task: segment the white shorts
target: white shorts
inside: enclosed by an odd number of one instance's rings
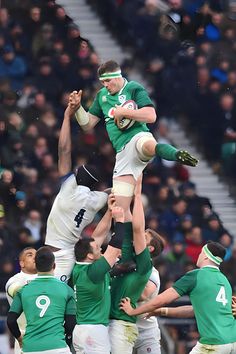
[[[198,342],[197,343],[193,348],[189,354],[204,354],[209,351],[209,353],[214,354],[236,354],[236,342],[228,344],[218,345],[214,345],[202,344]]]
[[[142,137],[147,137],[151,139],[155,139],[151,133],[147,132],[141,132],[137,134],[125,145],[125,147],[121,151],[117,153],[115,166],[113,172],[113,178],[115,178],[119,176],[129,175],[133,175],[136,180],[137,180],[151,159],[147,161],[142,161],[139,156],[136,146],[137,141]]]
[[[66,348],[55,349],[43,351],[31,352],[22,352],[22,354],[71,354],[71,352],[69,348],[70,347],[64,347]]]
[[[76,354],[110,354],[111,349],[109,337],[108,332],[108,327],[100,324],[96,325],[92,325],[88,324],[89,325],[76,325],[73,331],[73,344]]]
[[[160,330],[158,326],[143,329],[145,328],[138,328],[138,337],[136,341],[135,341],[133,353],[138,354],[145,354],[150,353],[157,354],[161,354],[160,337]]]
[[[72,249],[61,250],[53,252],[55,257],[55,261],[56,267],[54,273],[55,277],[61,280],[62,281],[67,283],[70,277],[75,263],[74,248],[70,248]]]
[[[111,344],[111,353],[114,354],[132,354],[133,348],[138,335],[138,330],[136,324],[134,323],[129,322],[120,320],[111,320],[110,322],[109,329],[109,333]]]

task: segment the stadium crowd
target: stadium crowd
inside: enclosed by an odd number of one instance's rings
[[[99,86],[97,78],[99,59],[89,40],[82,37],[79,29],[54,0],[18,3],[18,8],[8,4],[0,9],[0,213],[0,291],[4,291],[7,280],[18,271],[17,255],[27,246],[39,247],[44,244],[46,222],[54,199],[60,187],[57,166],[57,145],[59,133],[70,92],[74,90],[83,89],[83,105],[88,108]],[[168,120],[160,117],[171,117],[177,114],[186,116],[187,128],[197,132],[198,146],[212,163],[222,159],[226,173],[235,176],[235,149],[236,139],[235,102],[236,73],[232,57],[235,50],[235,22],[224,14],[218,2],[169,0],[165,9],[160,11],[158,1],[151,0],[126,2],[106,0],[106,11],[114,11],[110,24],[107,14],[103,14],[114,30],[122,25],[128,31],[119,31],[122,43],[135,45],[134,52],[146,61],[144,71],[152,84],[152,96],[157,105],[158,123],[150,128],[159,142],[168,142]],[[167,288],[187,271],[193,269],[203,246],[209,239],[219,242],[227,248],[226,260],[221,268],[236,292],[236,252],[232,237],[212,208],[210,200],[197,194],[196,187],[191,181],[188,169],[176,163],[155,158],[144,172],[143,201],[145,207],[146,227],[156,230],[168,241],[163,255],[155,260],[161,279],[161,291]],[[103,126],[99,124],[89,132],[81,132],[76,121],[72,126],[73,166],[88,163],[96,164],[101,172],[100,190],[110,187],[115,155]],[[84,231],[84,235],[91,235],[102,214]],[[188,342],[192,343],[198,336],[193,327],[188,334]],[[186,334],[171,328],[173,336],[186,339]],[[123,72],[128,75],[130,62],[124,62]],[[178,354],[183,354],[185,349],[179,344]],[[208,140],[210,134],[214,134],[215,139]],[[163,17],[163,11],[170,16]],[[132,11],[136,16],[128,16]]]

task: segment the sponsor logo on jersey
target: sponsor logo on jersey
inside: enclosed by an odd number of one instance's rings
[[[118,98],[119,101],[122,105],[126,100],[126,95],[119,95]]]
[[[103,95],[102,98],[102,102],[107,102],[107,98],[106,95]]]

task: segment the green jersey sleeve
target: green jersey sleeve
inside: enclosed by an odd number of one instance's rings
[[[99,118],[103,118],[104,117],[103,112],[99,103],[99,92],[98,92],[92,104],[89,109],[89,113],[90,113],[95,116]]]
[[[143,252],[142,252],[138,255],[135,256],[136,266],[136,272],[140,274],[140,275],[144,275],[151,270],[153,266],[152,262],[148,248],[145,248]]]
[[[182,277],[174,283],[172,287],[175,289],[180,296],[187,295],[191,292],[196,285],[199,269],[195,270],[194,270],[187,273]]]
[[[23,312],[23,308],[21,298],[21,290],[19,290],[14,297],[9,312],[14,312],[18,314],[21,314]]]
[[[65,314],[68,315],[76,315],[76,305],[74,291],[68,286],[67,285],[68,289],[68,297],[66,305]]]
[[[110,264],[107,261],[104,257],[101,257],[101,258],[97,260],[88,267],[87,275],[92,282],[96,284],[101,282],[104,281],[105,276],[109,271],[111,268]]]

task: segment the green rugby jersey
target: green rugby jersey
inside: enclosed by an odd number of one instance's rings
[[[50,275],[43,276],[39,275],[36,279],[23,287],[15,296],[12,304],[10,308],[10,312],[15,312],[19,314],[23,311],[27,320],[26,332],[23,338],[23,353],[41,351],[64,348],[68,346],[65,341],[64,318],[65,314],[71,315],[75,315],[76,311],[76,308],[73,290],[69,286]]]
[[[144,249],[144,251],[136,256],[133,250],[132,237],[132,223],[125,223],[125,233],[124,240],[122,246],[122,255],[121,262],[128,261],[132,259],[136,262],[136,271],[126,274],[118,276],[113,278],[111,282],[111,309],[110,318],[122,320],[134,323],[136,322],[136,316],[129,316],[123,311],[119,309],[119,304],[121,299],[128,296],[131,300],[132,307],[136,307],[138,301],[147,283],[151,273],[152,269],[152,262],[148,248]]]
[[[76,290],[77,308],[76,319],[78,324],[102,324],[107,326],[109,322],[110,302],[110,276],[108,272],[111,268],[109,264],[104,257],[103,257],[92,263],[76,262],[72,274],[73,285],[74,285]]]
[[[139,122],[135,122],[132,127],[126,130],[122,131],[118,128],[114,122],[114,111],[115,105],[120,105],[126,101],[131,99],[135,101],[139,109],[148,106],[154,106],[145,88],[138,83],[134,81],[127,81],[126,79],[124,87],[117,93],[112,96],[104,86],[97,94],[94,101],[89,110],[90,113],[100,118],[101,119],[105,119],[106,128],[111,142],[116,152],[119,152],[131,139],[135,135],[140,132],[148,132],[149,130],[146,123]]]
[[[217,267],[211,266],[207,266],[205,267],[191,271],[174,283],[173,288],[177,291],[180,296],[185,295],[189,295],[194,311],[200,336],[199,342],[203,344],[219,345],[236,342],[236,321],[233,316],[231,307],[232,295],[232,289],[227,279],[220,271]]]

